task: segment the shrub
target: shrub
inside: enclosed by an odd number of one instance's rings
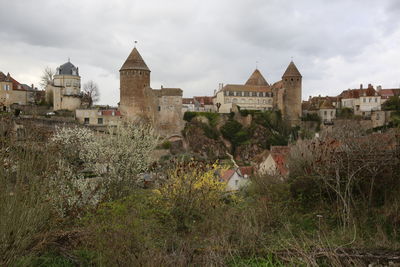
[[[168,141],[164,141],[161,145],[162,148],[165,149],[170,149],[171,147],[171,142],[167,140]]]

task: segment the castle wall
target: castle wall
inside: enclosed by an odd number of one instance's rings
[[[176,134],[180,135],[181,131],[183,130],[182,109],[182,95],[174,95],[172,96],[162,96],[158,98],[159,105],[158,108],[158,129],[161,135],[171,135]]]

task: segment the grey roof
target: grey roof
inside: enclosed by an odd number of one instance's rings
[[[56,75],[70,75],[79,76],[79,69],[72,64],[72,63],[68,61],[59,67],[58,67],[56,71]]]

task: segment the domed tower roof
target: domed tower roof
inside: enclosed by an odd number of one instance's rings
[[[79,76],[79,69],[73,65],[70,61],[69,61],[58,67],[56,71],[56,75],[68,75]]]
[[[137,49],[134,47],[132,51],[121,68],[120,71],[123,70],[141,70],[150,71]]]
[[[246,85],[252,85],[263,86],[267,86],[269,85],[266,80],[258,69],[255,69],[255,70],[249,78],[245,84]]]
[[[287,68],[282,77],[302,77],[302,76],[296,66],[293,61],[291,61]]]

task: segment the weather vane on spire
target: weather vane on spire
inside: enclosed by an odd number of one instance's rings
[[[68,62],[70,62],[70,57],[68,57]]]
[[[135,40],[134,42],[135,44],[135,48],[138,41]]]
[[[293,58],[295,57],[291,56],[291,60],[293,63]]]

